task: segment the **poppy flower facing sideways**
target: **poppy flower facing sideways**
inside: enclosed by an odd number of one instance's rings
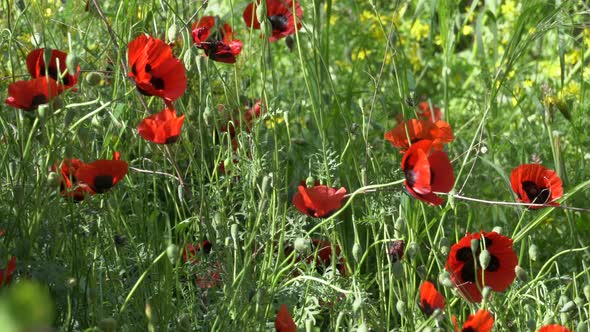
[[[480,289],[487,285],[495,291],[499,292],[503,291],[511,285],[515,278],[515,268],[518,263],[517,257],[512,246],[513,240],[495,232],[483,232],[468,234],[457,243],[452,246],[446,263],[445,269],[450,273],[451,279],[463,296],[468,300],[472,302],[480,302],[482,298]],[[471,241],[475,239],[480,240],[481,245],[485,247],[490,255],[489,265],[483,271],[479,263],[480,248],[474,254],[471,249]]]
[[[490,312],[484,309],[479,309],[476,313],[469,316],[460,331],[463,332],[488,332],[492,331],[493,326],[494,322],[494,318]],[[455,331],[459,331],[458,325],[455,316],[452,317],[455,327]]]
[[[422,312],[428,316],[432,315],[436,309],[444,310],[445,300],[441,293],[438,292],[433,283],[429,281],[424,281],[420,288],[420,297],[419,306]]]
[[[278,332],[297,332],[297,327],[293,319],[290,314],[286,305],[282,304],[277,314],[275,321],[275,330]]]
[[[563,326],[556,324],[552,324],[550,325],[546,325],[540,328],[538,332],[571,332],[571,330]]]
[[[120,160],[97,160],[89,164],[83,163],[79,166],[75,172],[75,178],[80,181],[88,185],[95,193],[104,193],[106,192],[120,181],[128,172],[128,166],[127,162]]]
[[[174,109],[166,108],[162,111],[146,118],[137,126],[138,134],[144,139],[157,144],[170,144],[176,142],[179,138],[185,115],[178,117]]]
[[[0,287],[9,284],[15,271],[16,271],[16,257],[12,256],[7,265],[4,269],[0,269]]]
[[[87,184],[79,182],[75,175],[76,172],[80,167],[84,163],[78,159],[73,158],[71,159],[64,159],[59,169],[60,177],[60,195],[66,198],[72,198],[76,202],[82,201],[87,196],[96,194]],[[52,171],[57,171],[56,165],[52,165]]]
[[[407,150],[402,159],[401,167],[404,172],[406,180],[404,183],[408,192],[414,197],[435,206],[441,204],[445,201],[433,192],[449,192],[453,187],[455,181],[452,166],[447,155],[444,151],[440,151],[434,150],[434,142],[426,140],[415,143]]]
[[[434,123],[440,120],[442,120],[442,112],[440,108],[433,105],[432,109],[429,103],[425,101],[418,103],[418,110],[417,112],[420,119],[430,121]]]
[[[321,185],[317,184],[312,187],[306,187],[306,183],[303,181],[298,187],[298,191],[293,198],[293,203],[299,211],[311,217],[320,218],[328,217],[339,209],[341,208],[343,199],[347,191],[343,186],[339,189],[329,187],[325,185]]]
[[[241,41],[233,38],[233,31],[230,25],[224,22],[220,27],[216,23],[217,19],[212,16],[205,16],[193,24],[192,31],[193,41],[197,47],[204,50],[207,56],[216,61],[232,64],[236,62],[236,56],[240,54],[243,45]]]
[[[404,152],[413,144],[423,140],[431,140],[435,149],[442,150],[444,144],[452,142],[454,138],[452,130],[450,126],[447,122],[441,120],[434,122],[427,120],[409,119],[411,120],[401,122],[393,129],[385,133],[384,138],[388,140],[394,147],[401,149],[400,152]]]
[[[295,25],[294,14],[300,20],[303,14],[303,11],[296,0],[293,5],[293,0],[266,0],[267,12],[266,16],[272,28],[272,33],[269,38],[269,42],[273,42],[293,34],[303,26],[298,22],[296,28]],[[245,9],[243,16],[245,23],[249,28],[260,29],[260,23],[256,15],[256,10],[257,8],[256,1],[252,1]],[[292,12],[294,4],[295,9],[295,13]]]
[[[187,79],[185,69],[183,65],[172,53],[171,47],[162,40],[145,35],[141,35],[128,44],[128,63],[130,68],[129,77],[133,78],[139,91],[143,94],[149,96],[157,96],[162,98],[168,102],[174,101],[183,95],[187,86]]]
[[[45,49],[41,48],[42,49],[36,49],[32,51],[27,55],[26,62],[28,70],[32,78],[45,77],[46,73],[57,82],[60,82],[60,77],[65,89],[68,89],[77,84],[80,67],[78,66],[75,73],[66,72],[67,68],[66,61],[67,57],[67,53],[57,50],[51,50],[51,56],[49,60],[49,65],[46,64],[44,58]]]
[[[17,81],[9,85],[8,90],[8,98],[4,101],[7,105],[27,111],[35,110],[40,105],[45,104],[52,100],[55,96],[59,94],[56,81],[51,78],[41,77],[26,81]]]
[[[510,179],[512,190],[516,193],[518,202],[538,204],[547,204],[557,206],[560,204],[554,201],[559,199],[563,194],[562,182],[555,171],[547,169],[539,164],[523,164],[513,169]],[[538,209],[543,207],[535,206],[529,206],[529,209]]]

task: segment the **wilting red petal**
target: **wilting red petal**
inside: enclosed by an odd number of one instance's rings
[[[195,22],[192,27],[192,32],[193,40],[197,45],[207,41],[210,35],[211,30],[215,25],[215,17],[211,16],[203,16],[200,20]]]
[[[419,306],[422,312],[429,316],[437,309],[444,310],[445,302],[444,297],[436,289],[433,283],[428,281],[424,281],[420,288],[420,299]]]
[[[563,194],[562,182],[555,171],[546,168],[538,164],[522,164],[512,170],[510,179],[512,189],[516,194],[519,202],[527,203],[542,204],[559,205],[555,200],[559,199]],[[528,206],[531,209],[538,209],[543,207]]]
[[[193,40],[196,46],[204,50],[206,55],[215,61],[232,64],[236,62],[236,56],[240,54],[242,47],[242,42],[238,40],[233,40],[233,31],[230,25],[224,22],[221,26],[216,26],[216,19],[212,16],[204,16],[199,21],[194,23],[192,32]]]
[[[494,322],[494,318],[489,311],[484,309],[480,309],[474,314],[469,316],[463,326],[462,331],[469,332],[491,332]]]
[[[550,325],[546,325],[540,328],[538,332],[571,332],[571,330],[563,326],[556,324],[552,324]]]
[[[447,261],[445,268],[450,274],[452,280],[467,300],[474,302],[479,302],[483,299],[478,285],[481,287],[487,286],[491,287],[494,291],[503,291],[510,286],[516,277],[514,269],[518,263],[518,259],[512,246],[513,240],[495,232],[482,232],[470,234],[469,233],[456,244],[452,246]],[[471,242],[473,239],[484,240],[486,248],[491,256],[490,262],[487,268],[483,272],[477,260],[479,256],[480,248],[475,254],[475,260],[474,255],[471,250]]]
[[[9,85],[8,90],[8,98],[4,101],[7,105],[28,111],[36,109],[40,105],[50,102],[55,96],[59,94],[59,90],[56,81],[51,78],[41,77],[26,81],[17,81]]]
[[[293,319],[290,314],[286,305],[282,304],[277,314],[275,321],[275,328],[277,332],[297,332],[297,327]]]
[[[127,162],[119,160],[98,160],[91,163],[81,165],[74,174],[79,181],[86,183],[91,189],[97,193],[103,193],[107,191],[115,185],[127,174],[128,168]]]
[[[293,198],[293,203],[299,211],[310,216],[318,218],[327,217],[337,210],[341,208],[343,198],[346,193],[346,189],[342,186],[340,189],[332,188],[322,185],[317,185],[308,189],[303,182],[298,188],[298,193],[295,194]]]

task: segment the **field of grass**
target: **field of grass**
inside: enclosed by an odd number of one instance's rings
[[[0,331],[456,331],[590,331],[590,90],[590,6],[583,1],[505,0],[441,1],[349,0],[159,1],[5,0],[0,3],[0,89],[5,100],[0,109]],[[166,109],[171,122],[152,133],[153,115]],[[515,178],[517,166],[526,164],[538,171],[536,179]],[[61,58],[50,50],[68,53]]]

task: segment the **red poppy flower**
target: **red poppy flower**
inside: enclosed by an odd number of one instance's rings
[[[266,16],[271,25],[272,30],[272,34],[269,38],[269,42],[273,42],[285,37],[293,34],[301,28],[301,23],[297,22],[297,27],[295,27],[295,22],[292,10],[293,10],[293,0],[266,0],[267,12]],[[257,18],[256,13],[257,6],[255,1],[252,1],[246,8],[243,14],[244,21],[248,27],[255,29],[260,29],[260,23]],[[299,21],[303,15],[303,11],[297,1],[294,2],[295,14]]]
[[[0,269],[0,287],[9,284],[15,271],[16,271],[16,257],[12,256],[7,265],[5,269]]]
[[[167,101],[174,101],[183,95],[186,89],[187,83],[187,79],[185,69],[182,63],[172,55],[171,47],[162,40],[145,35],[141,35],[129,43],[128,48],[128,61],[131,69],[129,76],[133,78],[139,91],[143,94],[150,96],[158,96],[163,98]]]
[[[447,122],[441,120],[434,122],[427,120],[410,119],[410,120],[401,122],[393,129],[385,133],[384,138],[388,140],[395,147],[400,148],[402,153],[410,147],[410,145],[423,140],[428,140],[432,141],[435,149],[440,150],[443,148],[443,144],[452,142],[454,138],[452,130],[450,126]]]
[[[236,56],[240,54],[243,45],[241,41],[233,38],[233,31],[230,25],[224,22],[220,27],[216,27],[216,18],[212,16],[205,16],[193,24],[192,37],[197,47],[204,50],[206,55],[210,57],[213,60],[226,63],[236,63]]]
[[[444,200],[433,192],[449,192],[453,187],[455,181],[452,166],[445,151],[434,151],[434,145],[432,141],[425,140],[413,144],[406,152],[402,159],[401,167],[405,174],[405,186],[409,193],[414,197],[435,206],[442,204]]]
[[[518,197],[517,200],[524,203],[559,205],[555,200],[559,199],[563,194],[562,182],[555,171],[547,169],[539,164],[523,164],[513,169],[511,176],[511,187]],[[542,207],[529,206],[529,209],[538,209]]]
[[[480,309],[474,314],[469,316],[463,326],[460,332],[491,332],[494,322],[494,318],[489,311],[484,309]],[[459,331],[457,322],[455,316],[452,317],[455,327],[455,331]]]
[[[428,281],[424,281],[420,288],[420,299],[419,306],[422,312],[429,316],[437,309],[444,310],[445,300],[441,293],[438,292],[433,283]]]
[[[571,330],[563,326],[556,324],[552,324],[550,325],[546,325],[540,328],[538,332],[571,332]]]
[[[342,202],[347,191],[343,186],[339,189],[329,187],[325,185],[316,184],[315,186],[308,188],[303,181],[298,187],[298,191],[293,198],[293,203],[298,210],[307,215],[318,218],[328,217],[342,207]]]
[[[17,81],[9,85],[8,90],[8,98],[4,101],[7,105],[28,111],[34,110],[40,105],[47,103],[59,94],[58,87],[56,81],[51,78],[40,77],[27,81]]]
[[[318,239],[312,239],[312,254],[305,257],[298,256],[296,259],[297,262],[304,260],[309,264],[313,263],[318,273],[322,273],[326,268],[331,266],[332,254],[332,246],[330,242]],[[340,257],[341,251],[339,246],[335,244],[334,249],[337,261],[336,266],[341,275],[346,275],[346,262],[344,257]],[[293,252],[294,248],[292,245],[287,245],[284,249],[285,256],[289,256]],[[317,256],[315,255],[317,250]]]
[[[197,257],[202,248],[203,254],[207,255],[211,252],[212,248],[212,244],[208,240],[204,240],[201,244],[195,244],[187,243],[182,253],[183,261],[186,262],[198,263],[200,261]]]
[[[420,102],[418,106],[418,112],[417,112],[420,119],[430,121],[434,123],[440,120],[442,120],[442,113],[441,109],[435,106],[431,109],[429,103],[425,101],[424,102]]]
[[[472,302],[479,302],[483,299],[480,290],[483,286],[489,286],[495,291],[503,291],[510,286],[516,277],[515,272],[515,268],[518,263],[517,257],[512,246],[513,240],[495,232],[483,232],[468,234],[464,237],[456,244],[452,246],[447,260],[445,268],[451,274],[451,279],[465,298]],[[485,242],[485,247],[491,256],[490,261],[486,269],[482,271],[479,261],[480,248],[474,255],[471,249],[471,241],[475,239]]]
[[[198,274],[196,278],[196,282],[199,287],[203,289],[206,289],[217,286],[222,280],[221,275],[222,270],[218,261],[212,266],[204,266],[207,272]],[[183,260],[186,263],[190,262],[192,264],[200,264],[201,260],[197,257],[201,251],[205,255],[209,255],[213,245],[207,240],[203,240],[202,244],[195,244],[195,245],[188,243],[185,247],[182,254]]]
[[[128,168],[127,162],[119,160],[97,160],[88,164],[82,163],[75,172],[75,177],[80,181],[87,184],[95,193],[104,193],[115,185],[127,174]]]
[[[277,332],[297,332],[297,327],[293,319],[290,314],[286,305],[282,304],[277,314],[275,322],[275,328]]]
[[[88,195],[94,195],[95,193],[87,184],[79,182],[75,175],[76,172],[80,167],[84,163],[78,159],[73,158],[71,159],[64,159],[60,168],[60,192],[63,197],[72,199],[77,202],[81,201]],[[52,169],[54,172],[57,170],[56,165],[52,165]]]
[[[46,71],[49,76],[57,82],[60,82],[59,77],[63,76],[61,80],[65,89],[68,89],[77,84],[80,68],[79,65],[75,73],[67,72],[64,76],[63,74],[67,71],[67,67],[66,63],[67,53],[57,50],[51,50],[51,56],[49,60],[49,65],[47,66],[44,60],[45,49],[41,48],[42,49],[35,49],[29,53],[26,59],[27,68],[32,78],[44,77],[46,75]]]
[[[143,119],[137,128],[139,135],[146,140],[159,144],[170,144],[175,142],[178,140],[185,116],[185,115],[178,117],[174,109],[166,108],[162,111]]]
[[[222,125],[220,131],[223,132],[228,132],[232,140],[240,130],[244,130],[246,132],[250,132],[253,126],[254,120],[260,117],[264,112],[263,106],[261,106],[261,102],[259,99],[252,107],[246,106],[247,108],[244,112],[236,111],[232,114],[226,115],[227,119],[227,123]],[[220,112],[225,114],[225,108],[223,104],[218,106]],[[222,113],[222,118],[224,115]]]

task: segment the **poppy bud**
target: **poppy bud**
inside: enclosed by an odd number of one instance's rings
[[[533,319],[528,319],[526,322],[527,329],[532,332],[534,332],[536,329],[536,321]]]
[[[41,46],[42,44],[42,36],[41,34],[36,32],[36,33],[31,34],[30,41],[34,48],[37,48]]]
[[[60,176],[55,172],[50,172],[47,177],[47,184],[50,188],[54,189],[58,186],[60,185]]]
[[[575,309],[576,307],[576,305],[574,301],[569,301],[565,303],[560,310],[560,313],[564,313],[569,312]]]
[[[406,251],[407,255],[411,258],[413,258],[416,256],[418,248],[418,245],[414,242],[412,242],[408,244],[408,247]]]
[[[171,263],[172,264],[174,264],[176,261],[178,254],[179,250],[177,245],[173,244],[169,244],[166,250],[166,253]]]
[[[450,278],[450,274],[446,271],[439,274],[438,279],[439,283],[448,288],[455,288],[455,286],[451,279]]]
[[[585,284],[583,288],[583,292],[585,296],[587,301],[590,302],[590,284]]]
[[[224,160],[224,167],[226,174],[232,173],[231,172],[231,170],[233,166],[233,162],[231,158],[230,159],[229,157]]]
[[[485,250],[482,250],[479,256],[479,260],[481,268],[485,270],[488,266],[491,260],[491,255],[487,249],[483,249]]]
[[[496,226],[492,229],[492,233],[493,232],[500,234],[502,233],[502,227],[500,226]]]
[[[66,280],[66,287],[70,289],[71,289],[77,286],[78,283],[76,278],[72,277]]]
[[[359,326],[357,330],[357,332],[368,332],[368,328],[365,322],[362,322]]]
[[[306,179],[306,187],[308,187],[309,188],[314,186],[315,185],[315,181],[314,177],[310,176],[309,175]]]
[[[213,217],[213,224],[216,228],[222,226],[222,219],[223,221],[222,214],[219,212],[215,212],[214,216]]]
[[[471,249],[472,253],[476,253],[480,247],[479,243],[479,239],[472,239],[471,242]]]
[[[538,247],[534,244],[531,244],[528,251],[530,259],[534,261],[537,261],[539,258],[539,251]]]
[[[37,112],[39,120],[43,123],[44,123],[47,118],[48,114],[50,111],[49,106],[46,104],[41,104],[43,105],[39,105],[38,108]]]
[[[301,254],[305,254],[309,253],[310,249],[310,243],[307,239],[301,238],[297,238],[294,242],[294,247],[297,252]]]
[[[398,300],[396,304],[396,309],[400,315],[400,316],[404,317],[405,315],[405,302],[401,300]]]
[[[398,262],[393,263],[392,267],[392,271],[393,275],[396,279],[402,279],[404,276],[404,270],[403,265],[400,261],[396,261]]]
[[[192,58],[192,53],[190,48],[188,48],[185,52],[183,56],[183,61],[182,61],[187,71],[191,69],[191,64],[193,57]],[[199,61],[198,58],[200,57],[197,57],[196,60],[197,66]],[[200,74],[200,71],[199,72]]]
[[[354,243],[352,250],[352,253],[354,258],[357,263],[361,261],[360,260],[362,255],[362,250],[361,246],[357,243]]]
[[[448,254],[450,250],[450,242],[448,238],[444,237],[442,237],[439,242],[440,247],[440,251],[444,256],[448,255]]]
[[[360,308],[362,304],[362,299],[359,297],[357,297],[354,301],[352,305],[352,306],[353,313],[357,313]]]
[[[395,227],[395,231],[403,234],[406,230],[406,222],[404,218],[400,216],[396,219],[394,227]]]
[[[256,8],[256,17],[258,21],[258,22],[262,23],[267,21],[267,15],[268,13],[267,8],[266,1],[260,1]],[[247,18],[248,20],[251,18]]]
[[[117,323],[115,319],[111,317],[102,319],[98,322],[98,326],[101,331],[106,332],[111,332],[115,331],[117,327]]]
[[[515,273],[517,278],[523,282],[527,282],[529,278],[528,277],[528,273],[524,269],[517,265],[515,268]]]
[[[492,291],[491,287],[488,286],[484,286],[481,291],[483,301],[484,300],[488,300],[492,293]]]
[[[96,86],[100,84],[103,78],[103,76],[101,73],[95,72],[91,72],[86,75],[85,79],[88,85],[92,86]]]
[[[588,332],[589,330],[588,321],[584,321],[584,322],[579,323],[576,329],[576,332]]]
[[[167,33],[168,42],[173,42],[176,40],[177,28],[176,24],[174,23],[168,28]]]
[[[580,307],[584,305],[584,299],[578,296],[574,299],[575,304]]]
[[[230,230],[231,237],[235,243],[236,242],[237,242],[239,238],[237,237],[239,236],[238,231],[238,225],[236,224],[232,224]]]
[[[68,72],[72,75],[74,75],[77,71],[79,65],[80,59],[75,53],[69,53],[66,58],[66,65]]]

